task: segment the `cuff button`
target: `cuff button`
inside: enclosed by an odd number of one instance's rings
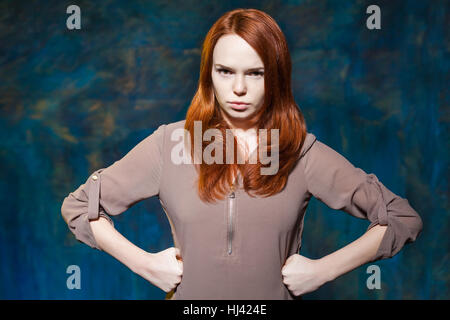
[[[98,178],[98,176],[97,175],[93,175],[92,178],[93,180],[97,180]]]

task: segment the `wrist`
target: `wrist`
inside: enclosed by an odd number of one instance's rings
[[[336,277],[334,273],[334,268],[328,263],[327,263],[326,259],[322,258],[321,258],[317,260],[317,262],[319,273],[322,277],[323,281],[323,283],[331,282],[331,281],[335,280]]]
[[[151,263],[148,261],[152,259],[152,254],[148,252],[141,249],[139,249],[134,253],[130,259],[130,261],[129,268],[135,273],[140,274],[140,271],[144,269],[144,268],[148,268]]]

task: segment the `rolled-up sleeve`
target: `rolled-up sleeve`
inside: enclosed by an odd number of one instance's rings
[[[303,157],[304,171],[308,190],[312,195],[332,209],[341,210],[355,217],[369,220],[370,224],[367,230],[378,224],[387,227],[385,234],[375,256],[372,261],[392,257],[400,251],[405,244],[414,242],[422,230],[423,225],[421,217],[410,205],[408,200],[393,193],[380,182],[375,174],[368,174],[361,169],[354,166],[343,156],[315,138],[314,142]]]
[[[90,175],[86,182],[68,195],[63,201],[61,209],[62,217],[77,240],[101,251],[94,237],[89,222],[103,216],[114,226],[111,215],[119,215],[138,202],[159,194],[159,189],[163,163],[162,159],[164,132],[166,125],[161,125],[150,135],[139,143],[122,158],[106,168],[98,169]]]

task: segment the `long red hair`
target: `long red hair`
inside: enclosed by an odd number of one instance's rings
[[[226,13],[218,19],[208,32],[203,43],[202,50],[198,89],[192,100],[186,116],[185,128],[190,134],[191,156],[194,160],[194,121],[201,121],[203,132],[210,128],[219,129],[222,133],[222,137],[226,137],[225,129],[231,129],[223,118],[218,104],[215,98],[211,74],[214,47],[221,36],[228,34],[236,34],[245,40],[259,55],[264,65],[264,103],[252,121],[255,128],[260,129],[268,129],[267,149],[271,151],[270,129],[279,129],[279,168],[276,175],[260,175],[260,169],[265,166],[258,160],[256,164],[240,164],[235,161],[231,164],[221,163],[206,164],[203,160],[200,165],[195,165],[198,173],[198,194],[203,201],[212,202],[223,198],[230,191],[233,178],[239,170],[243,179],[244,190],[252,197],[251,191],[256,195],[267,197],[282,191],[290,173],[297,161],[306,136],[307,130],[303,115],[294,100],[291,88],[291,59],[286,40],[281,30],[273,18],[261,11],[254,9],[236,9]],[[237,154],[237,142],[234,136],[235,158]],[[209,143],[202,142],[202,152]],[[223,143],[223,156],[227,144]]]

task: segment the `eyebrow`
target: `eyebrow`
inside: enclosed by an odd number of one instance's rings
[[[220,64],[215,64],[215,67],[220,67],[234,71],[234,69]],[[255,68],[247,69],[247,71],[258,71],[262,69],[263,71],[264,69],[264,67],[259,67]]]

